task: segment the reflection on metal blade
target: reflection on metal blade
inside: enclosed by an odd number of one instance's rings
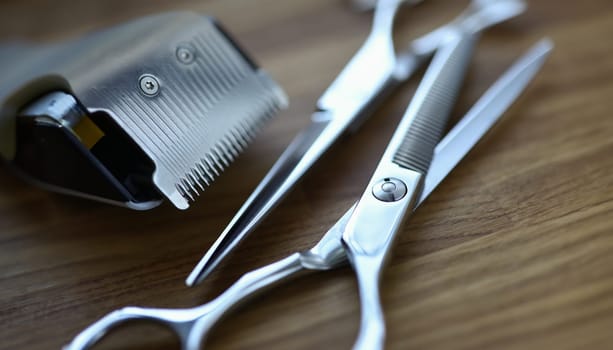
[[[420,202],[426,198],[481,138],[493,125],[524,90],[528,84],[539,70],[553,47],[552,41],[543,38],[523,56],[512,65],[485,93],[458,124],[440,141],[435,150],[435,155],[428,172]]]

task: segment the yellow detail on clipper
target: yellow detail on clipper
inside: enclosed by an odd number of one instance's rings
[[[90,149],[104,136],[104,132],[87,116],[83,116],[79,121],[73,128],[73,132],[78,136],[83,144],[89,149]]]

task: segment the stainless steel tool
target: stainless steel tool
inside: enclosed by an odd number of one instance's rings
[[[225,315],[239,304],[279,283],[309,272],[333,269],[344,265],[348,261],[346,248],[342,245],[343,236],[353,237],[347,227],[354,214],[357,203],[335,223],[315,246],[308,250],[295,253],[283,259],[248,273],[235,282],[230,288],[213,300],[203,305],[187,309],[163,309],[128,307],[112,312],[87,328],[74,338],[64,350],[80,350],[89,348],[95,344],[110,330],[126,322],[137,320],[155,321],[167,326],[177,334],[184,350],[194,350],[201,349],[203,343],[213,326]],[[517,61],[494,83],[461,120],[436,146],[431,164],[425,178],[423,189],[412,210],[419,206],[493,125],[517,98],[540,69],[552,48],[552,44],[547,40],[542,40]],[[381,345],[381,339],[364,337],[363,348],[374,349]],[[409,126],[406,121],[404,127]]]
[[[342,240],[345,250],[357,276],[362,310],[359,337],[354,348],[359,349],[382,349],[385,337],[384,319],[379,296],[379,280],[398,231],[415,207],[423,188],[423,183],[431,162],[436,144],[440,141],[454,105],[472,54],[477,34],[470,32],[450,32],[446,42],[436,53],[413,99],[392,138],[370,181],[352,213],[343,232]]]
[[[451,28],[459,27],[476,32],[513,17],[524,11],[526,5],[520,0],[511,0],[473,1],[467,10],[451,22],[412,42],[408,49],[395,55],[392,38],[393,20],[401,1],[395,0],[382,0],[377,3],[372,31],[364,44],[319,100],[310,125],[295,138],[247,200],[187,278],[186,283],[191,286],[203,280],[275,207],[314,163],[329,149],[339,136],[349,128],[356,128],[390,92],[402,82],[408,79],[422,63],[434,53]]]
[[[214,19],[193,13],[177,12],[146,17],[66,43],[54,45],[37,45],[18,43],[0,46],[0,156],[28,179],[50,189],[138,209],[147,209],[158,205],[164,197],[182,210],[228,166],[254,136],[262,124],[287,104],[286,96],[277,84],[244,53]]]

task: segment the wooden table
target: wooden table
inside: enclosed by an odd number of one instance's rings
[[[570,2],[543,0],[531,2],[528,13],[483,35],[455,116],[456,120],[515,58],[543,35],[551,37],[557,46],[541,74],[503,119],[422,206],[402,232],[383,281],[383,299],[388,327],[388,343],[390,349],[609,349],[613,347],[613,99],[613,3],[609,0]],[[270,73],[286,88],[292,106],[271,123],[232,167],[187,211],[179,211],[168,204],[147,212],[138,212],[45,192],[12,176],[4,165],[0,169],[0,349],[58,349],[86,326],[113,309],[126,305],[187,308],[212,299],[245,272],[312,245],[359,196],[419,80],[413,79],[390,99],[355,135],[345,138],[316,165],[289,197],[205,284],[189,290],[182,281],[297,131],[307,123],[315,101],[360,44],[370,28],[370,15],[350,12],[347,3],[339,0],[95,1],[4,0],[0,6],[0,36],[48,40],[60,39],[154,12],[188,8],[217,16]],[[349,267],[296,280],[262,296],[223,321],[207,343],[214,349],[349,349],[357,332],[359,312],[355,281]],[[451,18],[468,2],[429,0],[418,8],[404,10],[398,20],[397,38],[401,44]],[[168,334],[146,326],[115,332],[101,348],[166,349],[177,342]]]

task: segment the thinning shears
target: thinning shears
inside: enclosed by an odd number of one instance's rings
[[[253,231],[287,194],[318,159],[332,146],[339,136],[349,130],[355,130],[389,94],[412,75],[440,46],[452,28],[462,27],[477,32],[513,17],[524,11],[525,5],[522,0],[473,0],[468,8],[453,21],[411,42],[407,49],[396,54],[393,41],[393,25],[395,16],[401,4],[420,2],[404,0],[379,0],[376,4],[372,29],[367,40],[317,102],[317,108],[311,119],[311,124],[297,136],[273,166],[190,274],[186,281],[187,285],[192,286],[202,281],[247,235]]]
[[[486,92],[446,136],[438,142],[461,81],[464,69],[472,50],[474,34],[459,31],[450,36],[434,58],[408,109],[401,121],[361,199],[336,222],[313,248],[293,254],[283,259],[245,274],[223,293],[206,304],[188,309],[163,309],[128,307],[110,313],[80,333],[65,349],[70,350],[85,349],[95,344],[113,327],[131,320],[157,321],[171,328],[179,336],[183,350],[199,350],[209,331],[223,316],[240,303],[280,282],[307,272],[333,269],[344,265],[350,261],[358,277],[362,307],[362,321],[356,349],[379,349],[383,347],[385,329],[378,293],[380,271],[403,219],[420,205],[518,97],[539,70],[552,48],[551,42],[544,40],[538,43],[508,69]]]

